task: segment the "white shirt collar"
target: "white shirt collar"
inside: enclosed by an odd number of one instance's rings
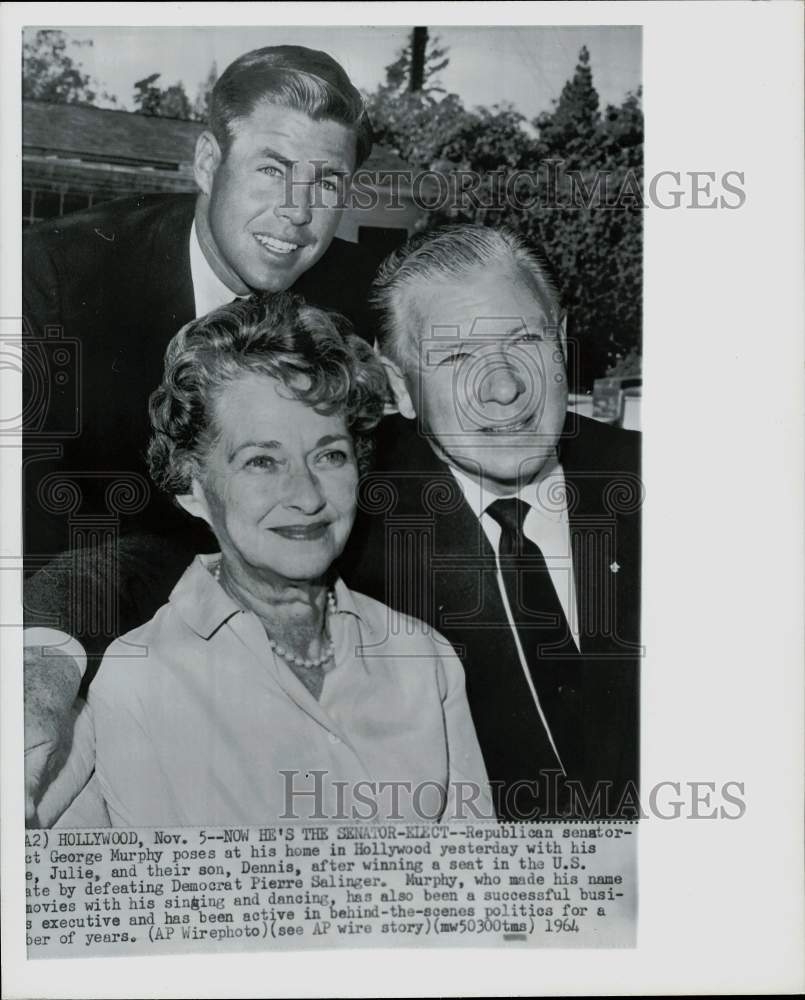
[[[199,554],[185,572],[170,594],[169,601],[186,624],[197,634],[207,640],[216,632],[223,622],[244,611],[214,578],[212,571],[221,558],[220,554]],[[352,615],[361,619],[373,632],[373,627],[361,612],[353,594],[338,576],[333,585],[336,601],[336,613]]]
[[[533,511],[550,520],[567,520],[567,493],[563,469],[557,458],[544,466],[535,478],[506,496],[519,498],[526,502]],[[492,502],[502,498],[499,494],[491,492],[485,485],[451,464],[449,469],[462,490],[466,501],[475,515],[479,520]]]
[[[210,311],[230,302],[239,297],[220,280],[208,263],[199,242],[194,219],[191,227],[189,241],[190,267],[195,306],[195,314],[196,318],[204,315]]]

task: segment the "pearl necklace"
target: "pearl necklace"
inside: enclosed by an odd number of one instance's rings
[[[298,657],[275,640],[266,632],[269,644],[275,654],[284,660],[290,665],[309,670],[321,667],[334,657],[334,646],[332,641],[328,641],[321,656],[315,659]],[[326,614],[334,615],[337,609],[334,591],[329,589],[327,597],[327,609]],[[211,571],[215,580],[220,584],[221,562],[219,561]]]

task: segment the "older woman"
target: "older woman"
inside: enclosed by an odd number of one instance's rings
[[[445,639],[369,598],[349,591],[333,569],[354,524],[358,476],[371,454],[371,433],[381,416],[385,389],[381,366],[362,340],[339,332],[337,319],[286,293],[266,299],[244,299],[185,326],[168,346],[163,381],[151,398],[152,439],[148,458],[153,479],[190,513],[210,524],[221,554],[197,557],[154,618],[110,646],[90,693],[97,743],[96,777],[114,825],[255,824],[297,818],[343,820],[442,818],[454,814],[460,800],[489,815],[484,767],[465,696],[462,669]]]

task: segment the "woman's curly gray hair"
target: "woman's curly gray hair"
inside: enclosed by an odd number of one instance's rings
[[[166,349],[163,379],[149,400],[152,435],[148,451],[149,470],[157,487],[173,495],[190,493],[192,477],[200,472],[206,453],[219,432],[214,425],[214,401],[227,384],[247,373],[265,374],[283,383],[292,396],[322,413],[343,413],[352,436],[360,471],[365,472],[371,459],[374,430],[382,416],[386,390],[384,369],[369,345],[351,332],[351,325],[342,316],[308,305],[300,295],[286,292],[269,296],[254,295],[222,307],[185,325],[173,338]]]

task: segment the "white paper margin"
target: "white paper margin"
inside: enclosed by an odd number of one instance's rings
[[[2,293],[0,316],[19,315],[20,156],[19,33],[20,25],[332,23],[643,24],[647,178],[662,170],[744,171],[747,202],[739,211],[646,211],[644,457],[646,486],[644,564],[643,786],[661,781],[744,781],[748,812],[739,821],[647,821],[641,825],[639,947],[630,952],[401,951],[327,952],[314,963],[306,953],[28,962],[24,958],[24,904],[20,644],[16,630],[2,628],[2,925],[4,996],[14,997],[483,995],[796,992],[803,988],[803,812],[802,543],[803,289],[802,6],[795,3],[678,3],[426,4],[6,4],[0,9]],[[0,515],[2,621],[19,620],[19,578],[12,565],[19,550],[19,473],[13,450],[0,447],[3,486]],[[5,373],[3,413],[16,412]]]

